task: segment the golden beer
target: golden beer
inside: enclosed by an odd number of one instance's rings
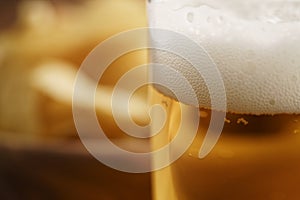
[[[283,114],[271,116],[266,115],[262,116],[233,114],[227,113],[224,128],[218,142],[210,154],[202,160],[197,156],[207,130],[210,119],[210,111],[200,109],[200,121],[197,135],[192,144],[182,157],[166,168],[153,172],[153,193],[154,199],[160,200],[165,199],[176,199],[185,200],[202,199],[206,200],[217,199],[229,199],[233,200],[248,199],[250,200],[255,199],[295,199],[299,198],[300,168],[300,115],[293,115]],[[154,149],[167,145],[177,132],[178,126],[180,123],[180,103],[152,89],[152,103],[159,104],[164,107],[167,113],[167,121],[161,132],[155,137],[153,137],[152,144]]]

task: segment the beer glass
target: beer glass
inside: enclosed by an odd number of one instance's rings
[[[199,116],[196,135],[191,144],[183,154],[176,160],[168,165],[156,170],[152,173],[153,191],[153,198],[157,200],[174,199],[185,200],[202,199],[206,200],[225,199],[235,200],[246,199],[268,199],[272,200],[283,199],[296,199],[300,198],[300,64],[300,1],[275,1],[265,0],[261,1],[219,0],[149,0],[147,6],[149,27],[153,28],[166,29],[185,36],[203,48],[212,62],[218,69],[223,80],[226,96],[226,110],[213,110],[209,103],[210,96],[202,93],[208,92],[199,77],[199,83],[188,71],[192,69],[187,62],[173,54],[160,49],[149,53],[151,62],[166,64],[185,75],[187,80],[192,80],[191,84],[203,106],[197,107],[190,102],[185,87],[178,83],[179,97],[184,97],[183,101],[166,88],[154,84],[151,89],[151,103],[160,105],[165,111],[165,122],[158,134],[152,138],[153,149],[158,149],[168,144],[175,138],[183,118],[188,116],[189,110],[198,109]],[[216,144],[208,154],[200,158],[199,152],[206,136],[210,125],[215,123],[211,117],[213,111],[226,114],[223,120],[224,126],[219,139]],[[154,79],[163,79],[169,73],[155,69],[149,72]],[[157,126],[161,125],[162,115],[154,111],[152,129],[158,130]],[[186,119],[185,133],[196,122],[191,113],[191,119]],[[176,85],[178,76],[165,78]],[[168,38],[169,46],[176,46],[177,41]],[[162,159],[154,156],[153,161],[154,165]],[[159,35],[149,35],[154,40],[159,39]],[[170,154],[176,150],[176,146],[169,149]],[[198,60],[205,59],[199,55]],[[188,113],[183,117],[182,112]]]

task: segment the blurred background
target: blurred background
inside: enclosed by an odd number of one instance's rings
[[[77,70],[90,51],[102,41],[119,32],[146,26],[145,0],[14,0],[8,1],[0,0],[0,7],[0,176],[0,199],[106,199],[151,199],[150,174],[130,174],[117,171],[104,166],[90,155],[79,140],[72,117],[72,96],[73,84]],[[138,152],[145,152],[149,142],[136,142],[127,136],[118,128],[113,119],[109,106],[104,103],[109,102],[113,87],[121,76],[133,67],[146,63],[146,51],[141,50],[129,53],[114,61],[105,72],[104,76],[100,79],[97,91],[100,97],[96,101],[97,116],[100,124],[109,138],[122,147],[131,147],[127,150]],[[134,95],[131,101],[133,112],[133,119],[139,124],[143,124],[148,120],[143,118],[144,106],[147,96],[147,88],[140,88]],[[113,159],[119,156],[107,149],[106,155]]]

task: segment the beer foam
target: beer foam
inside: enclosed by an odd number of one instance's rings
[[[196,0],[183,4],[182,1],[156,0],[148,4],[148,15],[150,27],[167,29],[181,33],[185,35],[203,47],[211,57],[217,66],[223,78],[227,99],[227,111],[237,113],[261,115],[263,114],[300,113],[300,2],[276,1],[262,1],[254,3],[250,1],[230,1],[231,3],[213,3],[208,5]],[[191,85],[195,88],[202,107],[210,108],[210,99],[204,82],[191,81]],[[151,57],[154,62],[159,61],[167,64],[174,63],[175,56],[168,54],[156,53]],[[192,77],[190,66],[177,61],[180,70],[187,74],[186,78]],[[164,78],[173,83],[176,77],[162,76],[158,70],[153,72],[153,77]],[[179,95],[186,96],[184,88],[179,88],[181,84],[177,84]],[[163,93],[172,97],[164,88],[157,88]],[[183,103],[190,104],[189,100]]]

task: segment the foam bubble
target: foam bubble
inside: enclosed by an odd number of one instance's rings
[[[149,27],[164,28],[179,32],[187,36],[205,48],[216,64],[223,77],[227,95],[228,111],[239,113],[259,114],[300,113],[300,2],[274,1],[261,1],[257,3],[241,1],[230,1],[231,3],[216,4],[213,0],[209,6],[201,1],[188,1],[184,4],[179,1],[161,0],[152,2],[148,5]],[[190,66],[182,60],[176,58],[171,54],[162,54],[158,52],[152,56],[153,61],[169,64],[176,61],[181,70],[188,74],[191,70]],[[210,100],[204,82],[200,80],[192,83],[193,87],[198,89],[198,97],[204,107],[209,107]],[[154,71],[154,76],[158,76],[159,71]],[[173,96],[162,89],[161,92]],[[175,77],[166,77],[172,81]],[[177,88],[182,92],[185,88]],[[187,101],[183,103],[191,103]]]

